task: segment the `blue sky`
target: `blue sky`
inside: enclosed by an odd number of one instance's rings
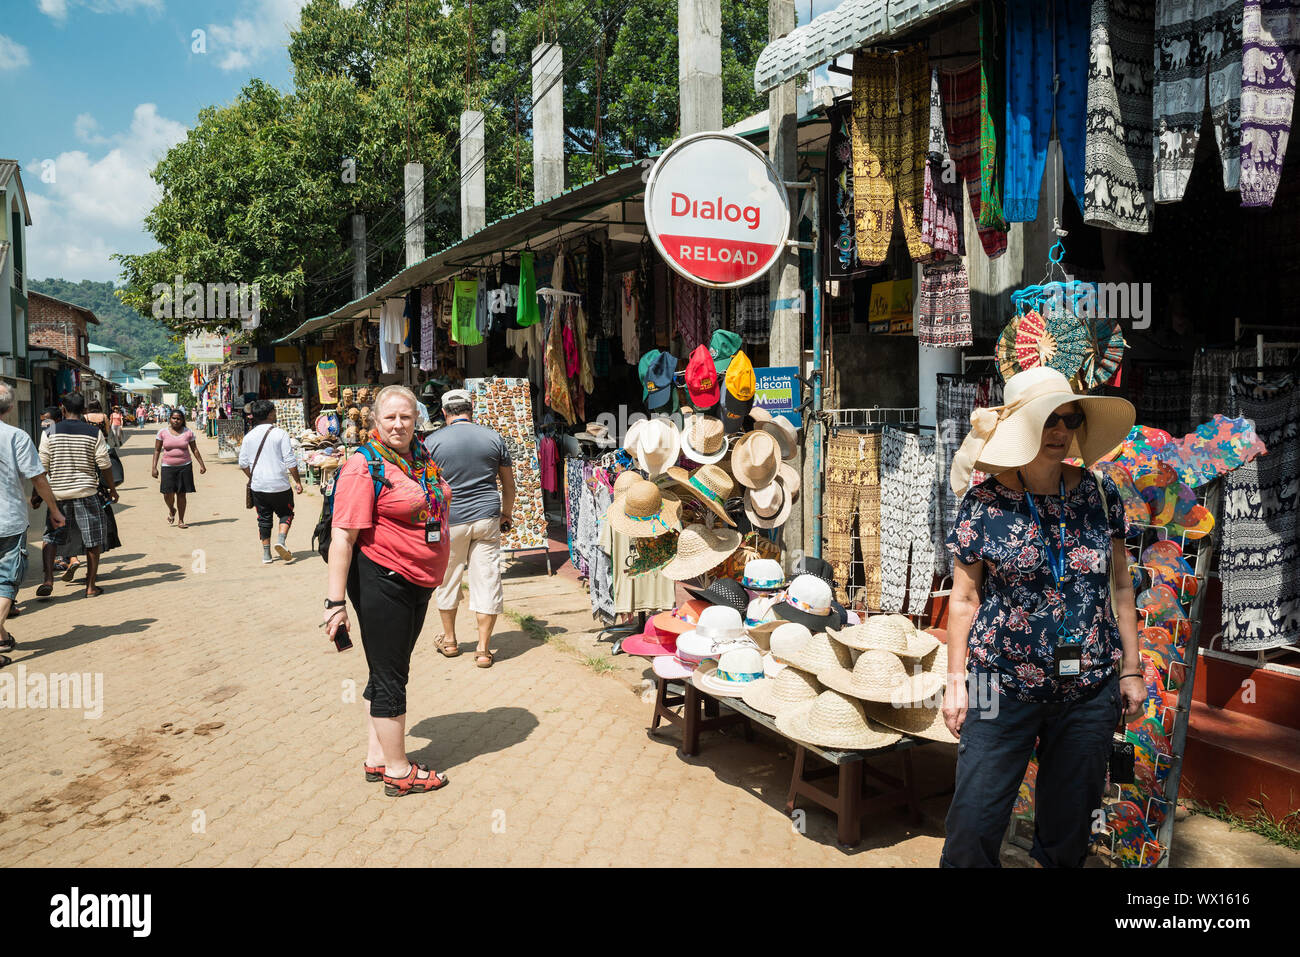
[[[5,17],[0,26],[0,156],[19,161],[33,219],[29,234],[29,271],[36,278],[117,280],[119,271],[110,254],[143,252],[154,245],[141,220],[152,204],[156,188],[147,173],[166,150],[183,138],[202,107],[229,102],[250,77],[257,76],[284,90],[291,86],[286,41],[304,0],[5,0]],[[838,5],[838,0],[797,0],[799,23]],[[195,30],[201,30],[205,52],[195,52]]]

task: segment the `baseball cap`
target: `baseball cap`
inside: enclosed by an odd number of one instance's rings
[[[673,395],[672,385],[677,363],[676,357],[659,350],[652,350],[641,357],[638,365],[643,388],[643,399],[648,409],[658,409],[669,403]]]
[[[467,390],[461,389],[453,389],[447,391],[442,395],[440,400],[441,406],[445,408],[448,404],[459,401],[464,402],[473,406],[473,400],[471,395]]]
[[[733,434],[743,431],[744,422],[752,407],[755,393],[756,383],[752,363],[744,352],[740,351],[732,359],[726,371],[722,396],[723,413],[722,418],[726,433]]]
[[[733,357],[741,350],[742,340],[737,333],[727,330],[719,330],[714,332],[710,341],[710,351],[714,359],[716,372],[720,377],[725,375]]]
[[[709,409],[718,404],[720,393],[720,378],[715,368],[713,357],[708,348],[701,343],[692,353],[686,369],[685,375],[687,391],[693,406],[699,411]]]

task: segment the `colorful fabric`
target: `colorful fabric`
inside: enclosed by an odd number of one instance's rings
[[[708,326],[709,314],[708,289],[673,273],[673,280],[675,335],[680,336],[687,354],[701,344],[706,344],[709,340]]]
[[[1209,110],[1222,165],[1224,190],[1238,189],[1241,167],[1242,24],[1244,0],[1156,0],[1155,43],[1157,61],[1153,99],[1155,202],[1174,202],[1182,199],[1193,169],[1209,79]]]
[[[1103,510],[1096,477],[1085,471],[1079,484],[1062,499],[1056,496],[1034,497],[1043,525],[1033,519],[1025,493],[1007,488],[992,478],[967,492],[946,545],[959,562],[984,565],[983,598],[969,633],[969,662],[978,669],[998,672],[1003,693],[1024,701],[1077,701],[1111,675],[1122,654],[1118,627],[1111,610],[1109,578],[1113,539],[1125,537],[1125,521],[1117,489],[1103,476],[1107,509]],[[1061,630],[1082,643],[1081,676],[1071,679],[1056,679],[1053,653]],[[1066,572],[1058,591],[1044,548],[1044,527],[1054,549],[1065,548]],[[1057,541],[1059,520],[1066,522],[1064,543]]]
[[[1040,192],[1046,167],[1047,146],[1055,123],[1066,179],[1081,209],[1084,193],[1085,135],[1079,118],[1087,115],[1088,86],[1089,12],[1082,4],[1069,2],[1046,4],[1039,0],[1006,0],[1006,54],[1007,74],[1005,195],[1003,211],[1008,222],[1032,222],[1038,218]]]
[[[1223,524],[1218,571],[1223,585],[1224,649],[1238,651],[1265,650],[1300,641],[1300,492],[1296,481],[1300,471],[1300,388],[1290,375],[1272,381],[1241,376],[1232,384],[1234,411],[1253,421],[1260,438],[1270,451],[1228,474],[1224,480]]]
[[[1005,232],[1008,226],[1002,203],[1003,191],[1004,159],[998,145],[998,129],[1005,116],[1006,102],[1006,64],[1002,57],[1003,52],[997,38],[998,10],[993,0],[983,0],[980,7],[980,199],[977,222],[979,226]]]
[[[851,109],[846,103],[829,108],[827,115],[830,131],[827,148],[827,182],[825,193],[823,242],[826,248],[826,275],[832,279],[847,279],[861,274],[866,268],[858,258],[853,215],[854,182],[852,141],[850,135]]]
[[[419,366],[422,371],[432,371],[436,369],[435,331],[434,310],[434,289],[430,286],[425,286],[420,289],[420,314],[421,340]]]
[[[765,277],[738,290],[736,305],[736,325],[735,330],[746,344],[758,344],[767,343],[770,337],[771,323],[771,313],[769,309],[769,279]]]
[[[962,190],[947,142],[943,116],[943,106],[938,69],[932,71],[928,150],[924,176],[924,197],[921,239],[938,253],[947,252],[957,256],[964,255]]]
[[[1086,118],[1084,217],[1086,223],[1140,233],[1150,232],[1150,212],[1154,197],[1154,178],[1152,153],[1154,0],[1134,0],[1120,5],[1110,0],[1092,0],[1090,60]]]
[[[1245,0],[1242,31],[1241,128],[1241,203],[1247,207],[1272,205],[1282,173],[1294,106],[1297,74],[1300,70],[1300,10],[1294,0]]]
[[[848,587],[855,585],[863,586],[866,607],[879,610],[881,598],[880,542],[881,501],[880,482],[880,434],[842,433],[829,437],[826,447],[826,468],[825,501],[826,545],[824,556],[832,566],[839,600],[843,603],[849,602]],[[854,576],[854,546],[856,540],[862,554],[862,575]]]
[[[875,54],[859,50],[854,56],[852,136],[853,148],[855,230],[859,256],[864,264],[875,265],[885,262],[893,233],[896,208],[899,212],[909,255],[916,261],[926,260],[933,252],[921,238],[924,180],[924,170],[917,160],[928,140],[928,56],[924,45],[919,44],[897,53]]]
[[[954,348],[973,345],[970,312],[970,294],[968,274],[963,259],[951,259],[939,263],[922,265],[920,287],[917,298],[918,320],[918,337],[921,344],[934,347]]]
[[[965,185],[973,216],[978,224],[981,217],[982,176],[981,167],[981,63],[976,63],[959,71],[940,71],[940,83],[945,115],[945,132],[950,154]],[[1003,254],[1007,247],[1006,225],[1003,221],[999,227],[977,225],[979,239],[987,257],[993,259]]]
[[[937,508],[934,495],[935,457],[935,435],[917,434],[885,426],[881,436],[881,590],[880,610],[889,613],[901,612],[906,589],[908,614],[923,615],[933,587],[935,561],[932,528]]]

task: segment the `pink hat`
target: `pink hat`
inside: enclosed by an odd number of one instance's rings
[[[658,656],[672,656],[676,654],[676,635],[669,632],[662,632],[656,628],[652,620],[647,622],[645,632],[625,638],[622,643],[621,650],[628,654],[652,658]]]

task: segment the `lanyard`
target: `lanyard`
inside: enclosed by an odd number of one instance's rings
[[[372,434],[370,445],[383,460],[395,465],[409,478],[416,482],[422,490],[430,517],[441,522],[443,502],[437,482],[440,476],[436,466],[431,463],[421,446],[418,452],[413,446],[412,455],[414,465],[408,465],[404,457],[392,450]]]
[[[1064,502],[1066,491],[1063,475],[1060,481],[1060,494],[1062,501],[1058,525],[1060,548],[1059,554],[1053,550],[1046,527],[1039,514],[1032,494],[1029,490],[1022,473],[1016,472],[1024,489],[1029,509],[1042,536],[1049,567],[1058,590],[1063,592],[1062,581],[1065,574],[1065,519]]]

